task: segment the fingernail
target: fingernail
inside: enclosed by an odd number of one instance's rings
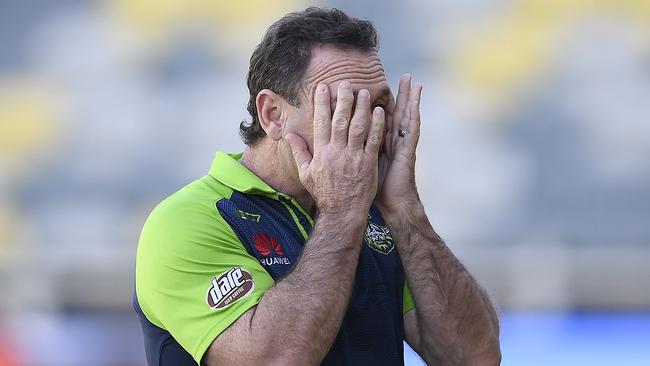
[[[365,99],[369,97],[369,91],[365,89],[361,89],[358,93],[358,98],[361,99]]]
[[[351,87],[350,83],[347,81],[343,81],[342,83],[341,81],[340,88],[345,89],[350,89]]]
[[[320,83],[317,88],[317,92],[320,93],[324,93],[326,91],[327,87],[325,84],[321,83]]]

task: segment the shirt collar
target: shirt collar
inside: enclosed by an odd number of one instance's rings
[[[236,191],[247,193],[270,194],[277,192],[260,178],[238,161],[244,153],[227,154],[222,152],[217,152],[210,168],[209,175],[225,185]]]

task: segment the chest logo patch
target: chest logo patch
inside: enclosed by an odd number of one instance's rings
[[[207,302],[210,307],[216,310],[220,310],[245,297],[251,293],[255,286],[251,273],[239,267],[234,267],[227,271],[212,279],[211,286],[208,290],[207,295]]]
[[[253,237],[253,242],[256,250],[264,257],[260,259],[261,264],[268,266],[279,264],[286,265],[290,265],[291,261],[287,258],[281,245],[276,238],[267,234],[258,231]]]
[[[259,223],[261,218],[261,215],[247,212],[241,210],[237,210],[236,212],[237,216],[243,219],[253,221]]]
[[[386,225],[379,225],[372,222],[368,220],[368,224],[365,235],[365,240],[369,247],[385,255],[389,254],[393,250],[394,246],[394,242],[389,230]]]

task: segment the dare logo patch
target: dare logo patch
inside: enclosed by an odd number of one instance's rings
[[[211,286],[208,290],[207,295],[207,302],[210,307],[216,310],[222,309],[252,293],[255,286],[251,273],[239,267],[234,267],[227,271],[212,279]]]

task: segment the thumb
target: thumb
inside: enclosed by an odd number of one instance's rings
[[[309,151],[306,143],[303,138],[294,133],[290,133],[285,136],[285,140],[287,141],[291,148],[294,159],[298,168],[299,173],[302,178],[312,160],[312,156]]]

